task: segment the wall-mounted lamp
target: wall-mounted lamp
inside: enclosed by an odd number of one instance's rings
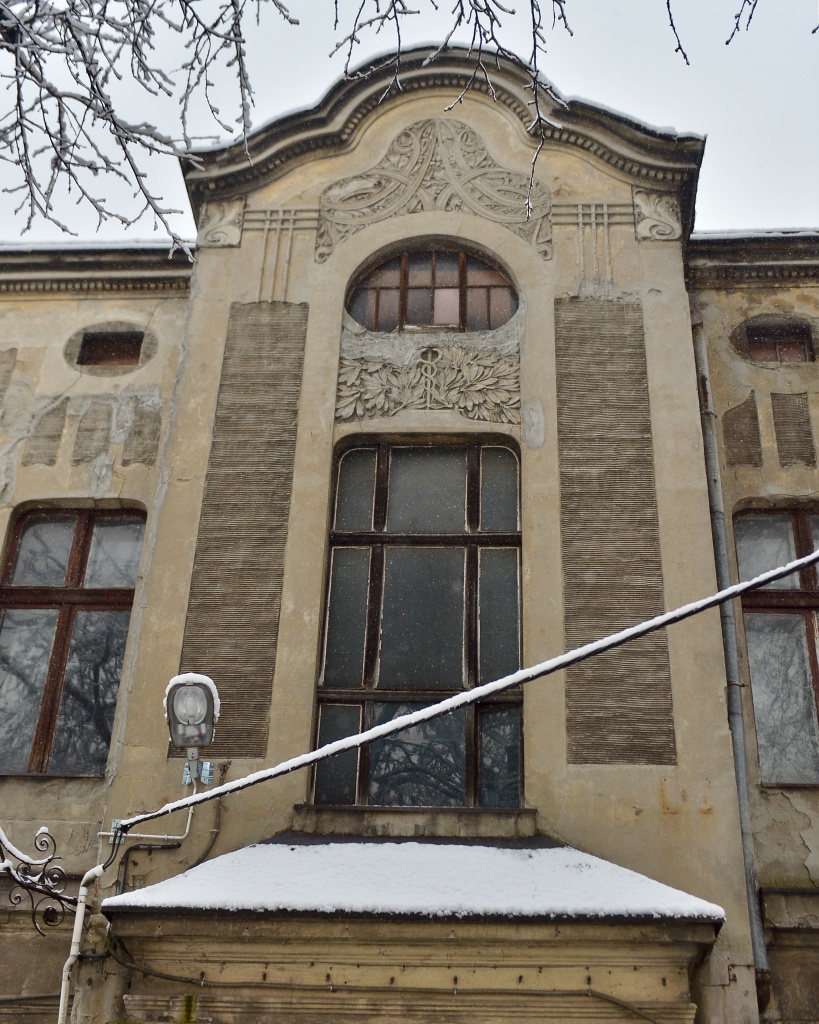
[[[210,677],[196,673],[186,673],[172,678],[168,684],[163,702],[172,745],[187,750],[186,766],[183,775],[183,784],[199,777],[207,785],[213,780],[213,766],[211,762],[199,762],[199,748],[212,744],[220,711],[220,702],[217,688]]]

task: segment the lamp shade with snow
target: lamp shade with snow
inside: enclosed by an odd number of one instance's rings
[[[167,688],[164,701],[172,745],[179,747],[195,747],[206,746],[213,742],[215,721],[219,718],[218,695],[213,681],[208,677],[192,673],[172,678]]]

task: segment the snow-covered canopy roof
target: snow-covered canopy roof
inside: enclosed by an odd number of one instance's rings
[[[725,912],[718,906],[601,859],[566,847],[502,847],[485,845],[399,841],[319,841],[306,844],[293,840],[251,846],[222,856],[158,884],[104,900],[104,912],[161,910],[379,914],[443,917],[495,916],[532,918],[619,919],[625,918],[682,919],[722,924]]]

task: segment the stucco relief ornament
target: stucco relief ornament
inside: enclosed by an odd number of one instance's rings
[[[197,238],[197,247],[234,247],[240,245],[244,218],[244,199],[208,203],[202,213]]]
[[[328,187],[321,196],[315,259],[321,263],[331,254],[337,245],[364,227],[395,216],[434,211],[471,213],[504,226],[533,245],[544,260],[552,256],[551,195],[539,182],[530,183],[528,176],[503,168],[489,154],[482,139],[474,130],[461,122],[445,119],[431,119],[415,123],[401,132],[391,144],[385,156],[374,168],[359,175],[343,179]]]
[[[342,358],[339,370],[336,418],[342,420],[393,416],[404,410],[453,410],[472,420],[500,423],[520,423],[519,357],[518,352],[503,354],[496,349],[484,348],[468,349],[457,345],[424,348],[416,359],[405,365],[397,365],[377,359]]]
[[[682,234],[681,214],[677,198],[667,193],[653,193],[643,189],[633,188],[636,236],[638,240],[675,240],[680,238]]]

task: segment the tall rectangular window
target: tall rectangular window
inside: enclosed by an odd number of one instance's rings
[[[819,784],[819,722],[817,718],[817,698],[819,694],[819,662],[817,658],[817,616],[819,612],[819,579],[815,565],[744,596],[742,602],[755,717],[761,779],[768,784]],[[733,520],[740,576],[743,581],[811,552],[819,545],[819,517],[808,510],[775,510],[741,513]]]
[[[17,518],[0,580],[0,774],[45,773],[56,775],[100,775],[105,771],[143,535],[144,517],[136,511],[34,510]]]
[[[319,688],[319,745],[385,722],[458,692],[517,670],[520,665],[520,550],[518,460],[511,448],[499,444],[468,443],[445,446],[379,443],[350,448],[338,459],[322,675]],[[517,692],[482,702],[324,762],[316,768],[314,798],[319,804],[363,804],[381,806],[454,806],[518,807],[521,794],[521,694]]]

